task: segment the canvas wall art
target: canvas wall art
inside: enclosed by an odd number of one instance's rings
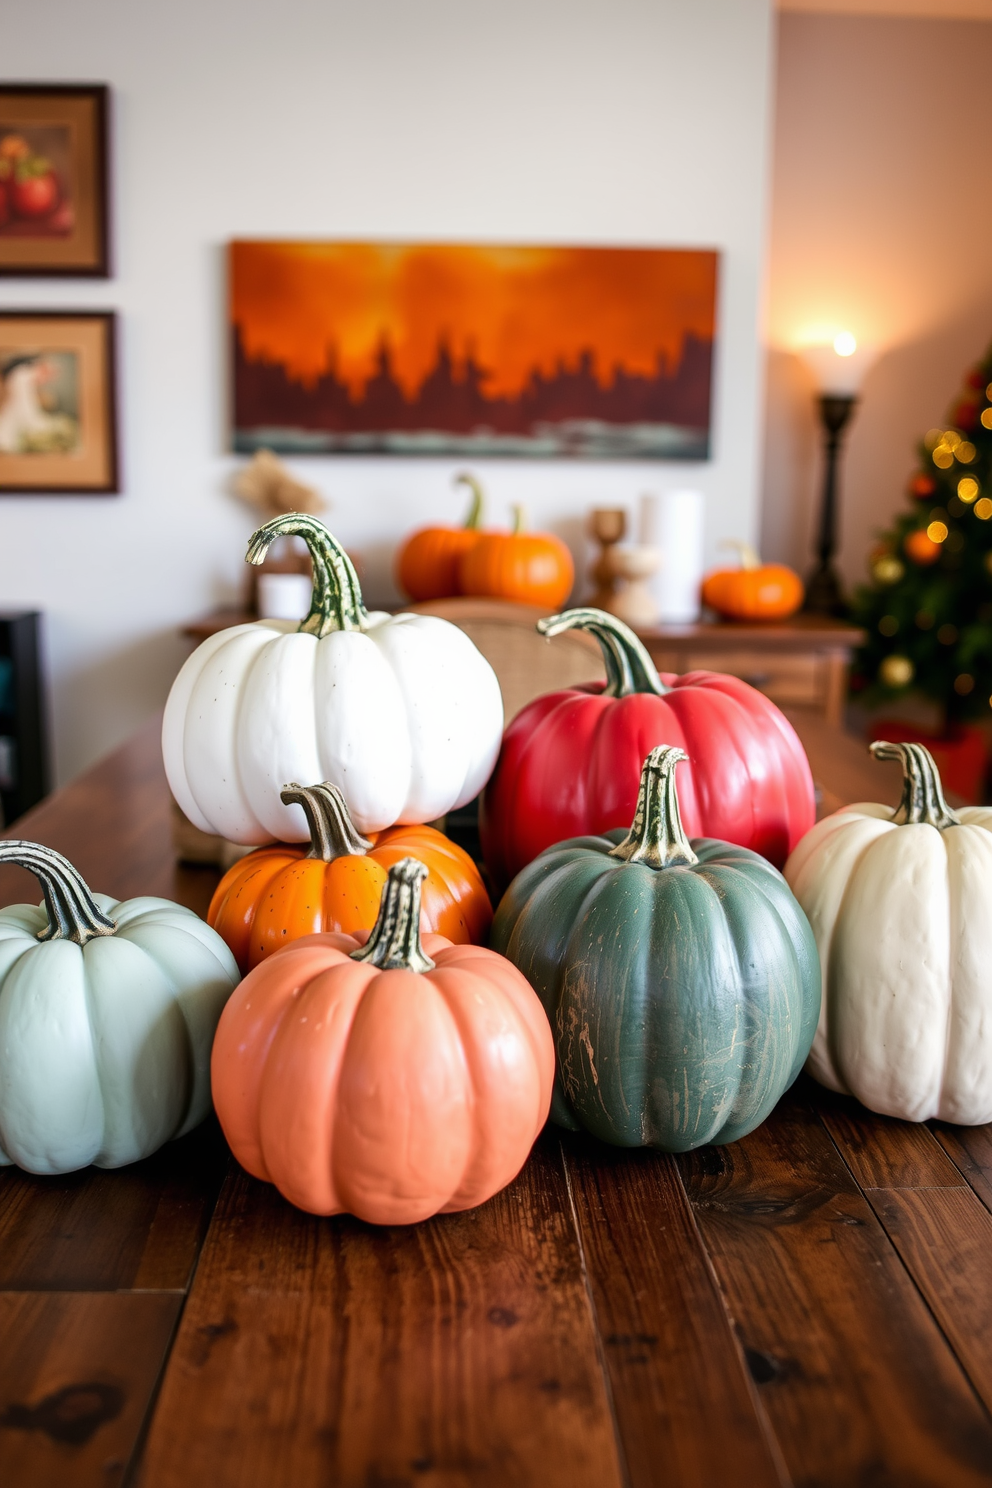
[[[0,312],[0,492],[98,494],[117,491],[117,480],[113,314],[102,312],[23,312]]]
[[[107,276],[109,270],[108,237],[107,90],[103,85],[9,85],[0,85],[0,275],[33,275]]]
[[[239,241],[230,250],[230,305],[233,352],[234,449],[245,453],[264,446],[283,453],[336,452],[443,455],[704,459],[709,453],[718,256],[711,250]]]

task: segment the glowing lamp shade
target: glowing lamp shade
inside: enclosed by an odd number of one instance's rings
[[[858,343],[853,333],[846,329],[836,333],[833,339],[801,346],[797,351],[810,371],[820,392],[824,394],[849,397],[857,395],[873,357],[872,348]]]

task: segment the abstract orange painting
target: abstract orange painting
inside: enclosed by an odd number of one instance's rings
[[[286,453],[350,452],[702,459],[708,456],[718,254],[711,250],[241,241],[231,244],[230,281],[234,363],[234,446],[245,453],[264,446]]]

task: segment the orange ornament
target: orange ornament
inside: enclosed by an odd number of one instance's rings
[[[911,479],[909,486],[910,494],[919,499],[924,500],[932,496],[936,490],[936,481],[930,476],[923,474],[918,474]]]
[[[299,804],[307,817],[311,845],[274,844],[245,855],[224,875],[213,896],[206,919],[228,945],[243,974],[296,939],[324,931],[351,933],[368,930],[375,922],[389,867],[412,853],[425,863],[427,875],[423,888],[424,928],[441,933],[454,943],[485,942],[493,918],[490,902],[478,870],[467,853],[436,829],[423,825],[397,825],[366,840],[355,829],[340,789],[327,783],[306,788],[293,783],[280,793],[284,804]]]
[[[548,533],[531,533],[523,531],[523,508],[515,505],[512,532],[489,531],[480,535],[476,543],[461,556],[458,567],[460,593],[467,595],[495,597],[555,610],[562,606],[570,593],[574,580],[574,566],[570,551],[558,537]]]
[[[425,527],[416,531],[405,541],[398,554],[396,565],[396,580],[402,591],[417,602],[458,595],[458,565],[460,558],[479,540],[483,506],[483,492],[480,483],[468,473],[455,476],[455,484],[466,484],[472,492],[471,504],[464,525],[459,528],[440,526]]]
[[[495,952],[429,935],[420,942],[420,889],[425,867],[409,857],[391,868],[378,919],[370,936],[322,935],[304,939],[263,963],[246,977],[225,1006],[213,1045],[211,1073],[214,1104],[226,1137],[239,1163],[303,1210],[321,1215],[348,1212],[375,1224],[406,1224],[481,1204],[516,1177],[549,1113],[554,1073],[554,1046],[548,1021],[536,994],[513,965]]]
[[[941,551],[941,545],[936,543],[931,540],[924,529],[916,529],[908,534],[904,540],[904,550],[907,556],[916,564],[922,566],[928,566],[934,563],[939,558]]]
[[[793,615],[802,605],[805,593],[802,581],[796,573],[786,566],[777,564],[762,564],[755,550],[746,543],[733,541],[722,544],[740,550],[741,563],[739,568],[715,570],[705,578],[702,588],[702,602],[726,618],[737,620],[781,620]]]

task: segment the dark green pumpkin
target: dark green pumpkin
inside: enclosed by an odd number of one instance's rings
[[[732,1142],[761,1123],[798,1074],[810,1049],[820,1009],[820,967],[812,930],[782,876],[762,856],[719,840],[686,838],[680,821],[674,771],[683,751],[661,745],[645,761],[634,825],[628,832],[576,838],[546,850],[513,880],[497,911],[490,943],[522,971],[543,1001],[556,1040],[557,1067],[552,1119],[616,1145],[687,1151],[706,1143]]]

